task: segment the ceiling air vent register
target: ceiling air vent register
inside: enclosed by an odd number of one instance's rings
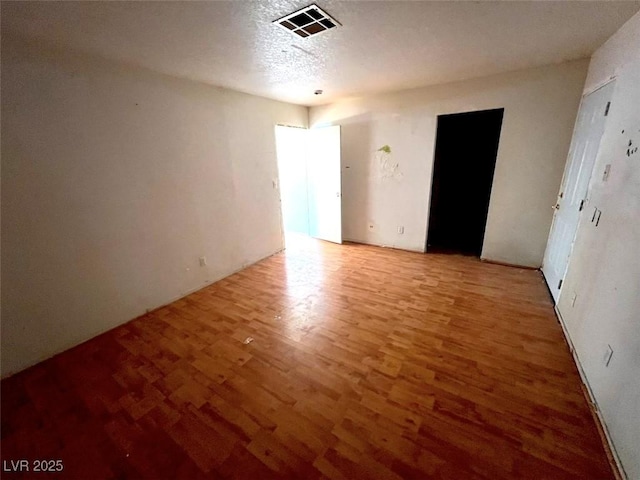
[[[304,8],[292,13],[273,22],[293,34],[304,38],[316,35],[340,25],[337,21],[316,5],[313,4]]]

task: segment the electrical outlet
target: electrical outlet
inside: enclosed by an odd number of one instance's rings
[[[397,231],[398,234],[404,234],[404,226],[398,226]]]
[[[613,354],[613,350],[611,346],[607,344],[607,348],[604,355],[603,360],[605,367],[608,367],[611,361]]]
[[[374,229],[374,225],[373,223],[369,223],[368,226],[369,229],[372,230]]]
[[[200,258],[199,256],[199,263],[200,267],[203,267],[207,265],[206,257],[205,256],[201,256]]]

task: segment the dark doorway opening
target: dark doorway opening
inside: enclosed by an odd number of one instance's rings
[[[490,110],[438,116],[436,143],[426,250],[430,252],[446,252],[480,256],[482,248],[497,154],[504,109]]]

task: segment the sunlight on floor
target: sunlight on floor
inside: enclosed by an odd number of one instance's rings
[[[297,341],[312,331],[314,327],[322,318],[327,309],[323,307],[324,297],[321,286],[326,282],[323,258],[326,247],[333,247],[324,242],[302,234],[288,233],[285,237],[285,270],[289,308],[282,314],[286,328],[286,336]]]

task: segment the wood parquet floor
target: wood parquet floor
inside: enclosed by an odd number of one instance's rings
[[[613,476],[540,272],[489,264],[468,257],[412,253],[361,245],[303,241],[287,250],[167,306],[125,324],[2,382],[2,460],[62,459],[63,473],[4,473],[3,478],[147,479],[262,478],[433,479],[609,479]]]

